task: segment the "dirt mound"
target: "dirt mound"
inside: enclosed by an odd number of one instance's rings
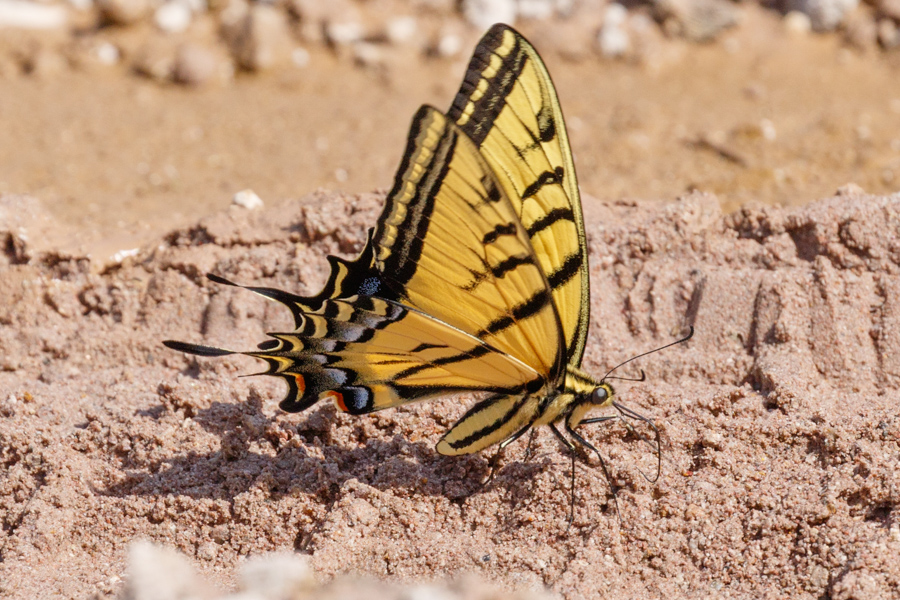
[[[466,408],[459,398],[425,403],[353,418],[323,404],[297,416],[279,412],[280,382],[236,376],[260,370],[250,359],[195,360],[164,348],[160,340],[174,338],[247,349],[292,323],[287,311],[246,291],[212,284],[204,273],[302,293],[315,291],[326,278],[326,253],[355,254],[380,210],[381,195],[345,197],[321,193],[275,208],[253,211],[234,207],[102,268],[83,256],[66,255],[34,243],[39,227],[60,227],[31,198],[0,198],[0,367],[0,595],[12,598],[109,596],[121,591],[128,544],[139,537],[181,550],[209,579],[228,587],[241,557],[274,550],[303,551],[320,578],[344,572],[425,581],[471,572],[510,588],[547,587],[567,598],[739,596],[809,598],[885,598],[900,595],[900,475],[900,418],[896,413],[900,364],[900,196],[871,197],[851,188],[802,209],[750,208],[724,216],[715,197],[696,194],[671,204],[585,202],[592,264],[592,323],[584,367],[597,375],[638,352],[663,345],[693,324],[697,333],[689,343],[648,357],[622,375],[647,371],[646,383],[615,382],[621,401],[655,418],[665,441],[664,475],[653,485],[638,470],[654,457],[619,424],[585,432],[603,451],[618,487],[619,520],[596,461],[578,467],[575,521],[568,530],[569,462],[551,435],[541,430],[524,461],[525,440],[508,448],[493,481],[482,488],[490,455],[450,458],[434,453],[434,441]]]

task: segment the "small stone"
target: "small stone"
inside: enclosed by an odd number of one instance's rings
[[[881,46],[885,49],[892,49],[900,46],[900,32],[896,23],[891,19],[885,18],[878,21],[878,40]]]
[[[398,16],[390,19],[386,25],[385,31],[387,39],[390,43],[397,45],[405,44],[414,38],[418,30],[418,24],[416,18],[411,16]]]
[[[136,52],[132,67],[137,73],[159,82],[169,81],[173,74],[176,56],[176,49],[172,43],[156,38],[152,38]]]
[[[496,23],[505,23],[513,26],[517,16],[517,6],[515,0],[463,0],[462,7],[463,15],[469,23],[482,30],[486,30]]]
[[[807,15],[810,19],[812,30],[818,32],[826,32],[835,30],[843,21],[846,15],[858,6],[860,0],[788,0],[788,10],[801,12]]]
[[[880,15],[894,20],[895,21],[900,21],[900,0],[878,0],[877,5],[878,11]]]
[[[154,13],[154,21],[157,27],[162,31],[170,34],[179,33],[186,30],[190,26],[193,15],[191,8],[186,2],[179,0],[171,0],[162,4]]]
[[[217,80],[223,83],[232,80],[234,69],[228,59],[200,45],[193,43],[186,43],[179,46],[177,51],[172,75],[175,82],[187,85],[202,85]]]
[[[119,25],[128,25],[133,24],[143,19],[150,13],[151,7],[150,0],[98,0],[98,7],[102,16],[107,21]]]
[[[354,60],[358,65],[370,68],[379,67],[384,65],[385,58],[382,50],[377,44],[366,42],[358,42],[353,45],[353,54]]]
[[[713,40],[724,30],[737,24],[739,16],[739,10],[731,0],[655,0],[654,5],[655,12],[664,22],[667,29],[691,41],[702,42]]]
[[[287,553],[271,553],[269,554],[248,559],[240,569],[240,587],[241,591],[254,597],[265,598],[302,598],[309,597],[311,591],[315,589],[316,583],[314,574],[308,563],[308,559],[304,555]]]
[[[843,25],[845,39],[847,43],[856,48],[863,51],[874,49],[878,42],[878,27],[874,19],[869,15],[861,11],[855,11],[847,16]]]
[[[310,62],[311,58],[309,51],[301,47],[297,47],[292,50],[291,56],[291,60],[294,65],[302,68],[308,66]]]
[[[792,35],[801,36],[809,34],[813,28],[809,16],[804,13],[795,10],[787,13],[782,19],[782,23],[786,31]]]
[[[260,71],[270,69],[284,63],[290,62],[293,48],[284,14],[274,7],[262,4],[254,4],[233,27],[229,27],[226,37],[230,43],[231,51],[237,62],[242,68],[253,71]]]
[[[108,66],[114,65],[118,63],[121,57],[121,53],[117,47],[111,43],[107,42],[102,42],[92,50],[99,63]]]
[[[603,24],[600,29],[597,40],[601,54],[607,58],[614,58],[619,57],[627,53],[631,48],[630,36],[624,27],[627,17],[627,10],[622,4],[612,3],[606,9]]]
[[[216,543],[212,542],[207,542],[199,545],[197,549],[197,557],[202,560],[211,561],[215,559],[218,553],[218,547]]]
[[[249,210],[255,210],[263,207],[264,203],[254,191],[250,189],[246,189],[236,193],[232,200],[232,204],[242,207]]]
[[[329,20],[325,26],[325,34],[328,41],[337,46],[346,46],[360,41],[364,37],[365,29],[363,25],[360,21],[352,20]]]
[[[128,561],[128,575],[122,595],[122,600],[146,600],[152,598],[199,598],[208,597],[208,590],[205,585],[197,576],[187,558],[174,550],[156,545],[149,542],[141,541],[132,544],[129,550]]]
[[[10,28],[40,30],[60,29],[65,26],[68,21],[68,11],[62,6],[41,4],[19,0],[0,0],[0,28]]]
[[[462,37],[455,33],[445,33],[440,35],[435,48],[435,53],[442,58],[451,58],[459,55],[462,49]]]
[[[544,20],[553,17],[557,8],[555,0],[519,0],[517,7],[518,18]]]

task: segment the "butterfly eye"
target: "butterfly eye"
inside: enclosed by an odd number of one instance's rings
[[[591,394],[591,399],[592,403],[599,405],[603,404],[608,400],[609,396],[607,390],[603,387],[597,387]]]

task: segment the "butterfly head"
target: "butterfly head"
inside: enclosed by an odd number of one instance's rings
[[[611,385],[605,382],[600,382],[590,393],[587,398],[591,404],[598,407],[607,406],[612,402],[614,395],[614,391]]]

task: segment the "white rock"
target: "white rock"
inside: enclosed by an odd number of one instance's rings
[[[129,550],[127,582],[121,596],[123,600],[160,600],[202,598],[209,596],[207,587],[196,575],[188,559],[173,549],[162,547],[146,541],[132,543]]]
[[[239,65],[246,69],[256,71],[270,69],[282,63],[290,63],[293,46],[284,14],[273,6],[261,4],[253,4],[237,24],[229,28],[229,32],[226,36],[230,43],[232,53]]]
[[[396,44],[402,44],[411,40],[415,35],[418,29],[418,24],[416,18],[411,16],[398,16],[390,19],[386,26],[386,36],[389,42]]]
[[[812,27],[811,21],[808,15],[798,11],[790,11],[784,16],[782,21],[783,25],[788,32],[795,35],[803,35],[807,34],[811,31]]]
[[[236,193],[232,200],[232,204],[251,210],[262,208],[265,204],[254,191],[250,189],[246,189]]]
[[[361,22],[353,20],[344,21],[340,20],[329,20],[325,26],[325,33],[328,40],[335,45],[342,46],[352,44],[359,41],[364,37],[365,29]]]
[[[557,10],[557,4],[556,0],[518,0],[517,9],[517,16],[522,18],[542,20],[551,18]]]
[[[295,66],[300,67],[306,67],[310,63],[311,57],[309,51],[302,47],[297,47],[292,50],[291,57],[292,62]]]
[[[787,9],[804,13],[810,18],[812,29],[817,32],[825,32],[834,30],[840,25],[847,13],[856,8],[860,0],[789,0]]]
[[[41,30],[56,29],[65,26],[68,20],[68,14],[65,7],[56,5],[46,5],[18,0],[0,0],[0,28],[6,27],[11,28]]]
[[[435,49],[437,54],[444,58],[450,58],[458,55],[462,49],[462,37],[453,33],[447,33],[442,35],[441,34]]]
[[[154,15],[154,21],[157,27],[162,31],[170,34],[179,33],[186,30],[190,26],[193,14],[190,6],[185,2],[181,0],[170,0],[157,8]]]
[[[139,253],[140,248],[133,248],[135,249],[120,250],[113,254],[112,259],[115,263],[121,263],[127,258],[135,256]]]
[[[627,16],[627,10],[622,4],[612,3],[606,8],[604,20],[598,35],[598,43],[602,56],[609,58],[613,58],[621,56],[629,50],[631,45],[630,37],[624,26]]]
[[[296,598],[307,597],[310,591],[315,589],[316,585],[314,574],[308,563],[308,558],[300,554],[280,553],[272,553],[266,555],[250,558],[241,566],[239,575],[241,591],[269,599],[284,598]]]
[[[109,42],[102,42],[94,49],[94,53],[100,63],[104,65],[111,66],[117,64],[121,58],[121,54],[118,48],[113,44]]]
[[[462,10],[467,21],[480,29],[486,30],[496,23],[505,23],[513,26],[517,16],[517,5],[515,0],[463,0]]]
[[[175,82],[190,85],[203,85],[212,81],[223,83],[230,81],[234,74],[234,67],[230,60],[216,51],[195,43],[188,42],[179,47],[176,54],[172,75]]]

